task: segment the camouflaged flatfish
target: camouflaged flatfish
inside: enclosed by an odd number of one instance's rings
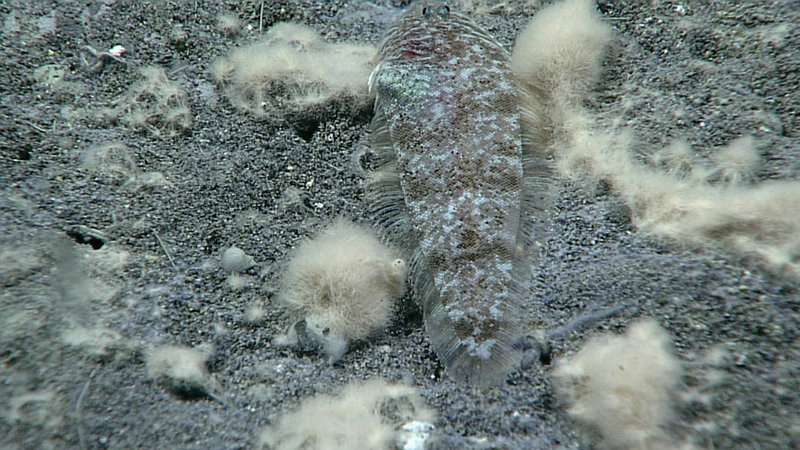
[[[372,176],[368,188],[376,215],[393,239],[409,250],[412,278],[423,312],[427,331],[437,353],[451,377],[475,384],[492,384],[504,379],[520,362],[514,344],[521,332],[519,305],[531,270],[529,252],[532,231],[545,199],[541,189],[548,172],[544,158],[538,155],[537,130],[523,130],[520,123],[541,123],[533,109],[520,106],[520,99],[531,96],[518,90],[510,70],[508,52],[472,20],[441,3],[427,2],[414,5],[392,26],[378,52],[377,64],[368,81],[377,101],[369,140],[382,165]]]

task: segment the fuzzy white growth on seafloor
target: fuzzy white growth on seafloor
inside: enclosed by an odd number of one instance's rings
[[[323,40],[315,30],[304,25],[289,23],[278,23],[271,27],[260,41],[234,50],[229,56],[217,60],[212,68],[212,74],[223,87],[232,104],[258,117],[281,117],[286,114],[326,104],[341,96],[348,96],[354,112],[368,105],[368,94],[365,81],[371,69],[371,60],[375,52],[373,46],[342,43],[329,43]]]
[[[109,121],[121,120],[125,125],[135,129],[144,129],[154,136],[164,138],[169,138],[182,134],[192,126],[192,117],[186,92],[179,82],[170,80],[162,66],[146,66],[138,69],[141,77],[137,82],[133,83],[125,93],[114,101],[111,108],[102,108],[99,115]]]
[[[680,361],[672,354],[669,334],[653,320],[644,320],[630,326],[625,336],[603,335],[594,338],[584,345],[578,353],[559,362],[553,375],[557,394],[568,404],[568,414],[599,433],[602,448],[623,449],[648,448],[655,449],[675,448],[671,438],[664,429],[673,416],[673,401],[682,371]]]
[[[511,64],[519,83],[538,94],[552,130],[551,143],[558,171],[564,176],[590,185],[602,181],[627,204],[631,211],[632,222],[641,233],[671,238],[679,243],[705,246],[755,257],[773,272],[793,280],[800,280],[800,183],[796,180],[772,180],[759,183],[756,176],[761,160],[758,142],[751,136],[736,137],[726,146],[717,149],[708,163],[695,155],[688,143],[678,140],[668,147],[650,151],[652,164],[644,164],[633,151],[637,144],[633,132],[620,126],[607,126],[600,115],[586,108],[583,103],[598,80],[613,33],[611,27],[603,22],[592,0],[564,0],[541,10],[517,39]]]
[[[398,430],[411,423],[420,422],[427,423],[432,422],[436,414],[424,405],[415,388],[398,384],[390,384],[380,379],[375,379],[364,382],[352,382],[345,387],[339,396],[321,394],[305,400],[297,410],[286,414],[274,425],[263,430],[260,436],[261,448],[284,449],[354,449],[377,450],[402,448],[409,443],[408,432]],[[433,427],[423,427],[428,433]],[[419,424],[408,428],[420,429]]]
[[[207,373],[206,362],[211,353],[211,348],[206,346],[199,346],[194,348],[171,345],[166,345],[151,349],[147,355],[147,373],[150,378],[160,383],[175,394],[189,398],[201,396],[209,396],[216,399],[217,382]]]
[[[337,219],[332,225],[300,244],[291,257],[282,281],[280,300],[304,319],[292,326],[287,336],[279,339],[279,343],[298,346],[306,338],[321,346],[331,360],[337,360],[344,354],[350,341],[364,338],[386,326],[390,319],[394,300],[402,294],[406,268],[405,262],[396,251],[386,246],[369,231],[345,219]]]

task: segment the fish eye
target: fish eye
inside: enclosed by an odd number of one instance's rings
[[[425,5],[422,9],[422,15],[427,18],[439,17],[441,18],[448,17],[450,13],[450,9],[448,5],[444,5],[437,8],[432,8]]]

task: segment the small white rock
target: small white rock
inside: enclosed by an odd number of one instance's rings
[[[239,272],[243,272],[257,264],[252,257],[248,255],[242,250],[235,246],[232,246],[225,250],[222,256],[220,264],[222,269],[230,273]]]
[[[109,49],[108,53],[116,57],[120,57],[127,52],[127,49],[121,45],[118,44]]]

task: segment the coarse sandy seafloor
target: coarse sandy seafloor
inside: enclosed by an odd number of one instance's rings
[[[362,144],[370,113],[355,115],[335,103],[300,119],[279,122],[255,118],[231,106],[208,73],[212,63],[278,21],[307,23],[330,41],[376,42],[405,1],[309,1],[226,2],[106,1],[3,2],[0,59],[0,190],[0,447],[8,448],[92,448],[249,448],[256,444],[258,431],[315,393],[336,393],[346,382],[378,376],[417,386],[428,405],[437,411],[435,442],[443,447],[576,448],[590,446],[554,394],[550,377],[553,363],[598,332],[620,332],[636,317],[653,317],[671,334],[676,354],[686,363],[683,383],[695,387],[707,381],[701,362],[712,347],[729,353],[701,401],[676,401],[681,430],[700,448],[794,448],[800,445],[800,301],[796,282],[772,274],[755,261],[722,251],[637,235],[623,204],[607,191],[559,180],[554,221],[526,305],[530,327],[554,330],[588,314],[611,310],[617,313],[552,341],[549,353],[530,368],[512,374],[504,386],[483,390],[455,384],[439,366],[417,315],[400,313],[385,333],[358,345],[332,366],[320,355],[276,347],[271,342],[291,321],[273,302],[284,258],[297,242],[341,214],[366,223],[362,178],[353,168],[352,154]],[[798,179],[799,153],[800,8],[791,0],[731,2],[601,0],[598,9],[617,32],[590,109],[619,113],[633,131],[639,152],[685,137],[702,157],[743,134],[756,136],[765,159],[758,179]],[[187,132],[166,139],[97,116],[139,78],[137,66],[159,65],[186,90],[193,125]],[[181,398],[148,378],[145,362],[146,345],[213,345],[208,367],[227,400]],[[136,185],[91,172],[81,154],[104,143],[125,143],[139,173],[160,172]],[[475,18],[510,49],[516,35],[542,5],[512,1],[487,13],[473,6]],[[233,290],[218,265],[221,251],[234,244],[256,259],[245,288]],[[123,63],[109,60],[99,69],[87,45],[101,52],[118,44],[127,48]],[[236,35],[218,30],[217,15],[229,10],[243,22]],[[69,237],[97,234],[80,226],[102,231],[103,246],[98,251]],[[257,324],[245,321],[245,311],[260,305],[267,313]],[[50,84],[41,68],[48,65],[62,77]]]

